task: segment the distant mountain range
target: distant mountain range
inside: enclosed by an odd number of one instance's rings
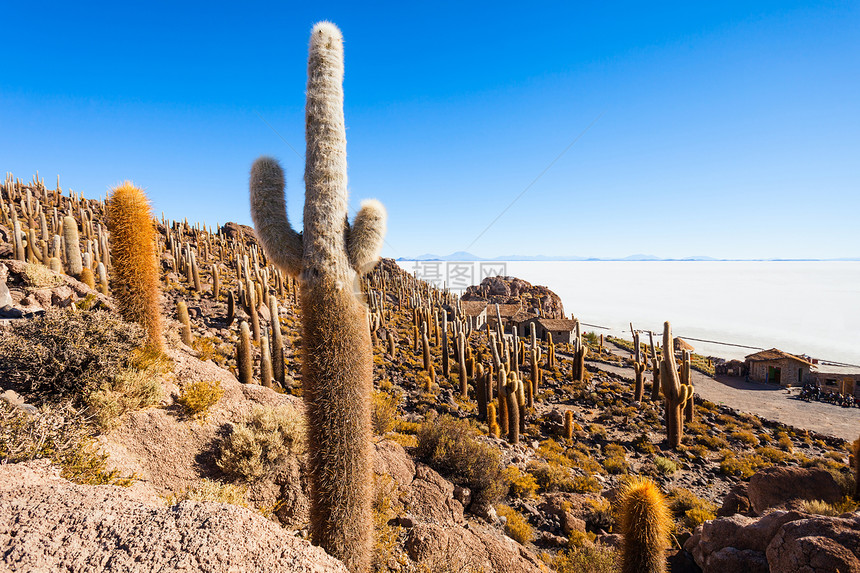
[[[781,258],[759,259],[720,259],[708,256],[693,256],[681,258],[663,258],[652,255],[642,254],[635,254],[620,258],[569,256],[521,255],[510,255],[491,258],[483,258],[464,251],[459,251],[448,255],[424,254],[414,258],[402,257],[396,259],[402,261],[775,261],[860,261],[860,257],[855,257],[828,259],[801,258],[795,259]]]

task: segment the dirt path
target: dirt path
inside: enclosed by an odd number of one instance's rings
[[[721,376],[716,380],[697,371],[692,371],[692,380],[696,393],[704,399],[748,413],[796,427],[853,441],[860,435],[860,408],[843,408],[830,404],[815,402],[808,403],[798,399],[799,389],[794,389],[789,393],[787,389],[768,384],[748,382],[736,377]],[[632,367],[621,368],[597,362],[587,361],[591,365],[601,370],[633,380],[634,376]],[[619,356],[628,357],[628,352],[607,344],[606,347]],[[650,372],[645,375],[647,382],[651,380]]]

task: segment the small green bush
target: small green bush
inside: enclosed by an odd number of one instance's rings
[[[566,551],[559,553],[550,560],[551,567],[558,573],[614,573],[620,570],[620,555],[615,549],[589,543],[584,543],[579,546],[572,547]]]
[[[654,462],[657,469],[661,474],[666,475],[670,475],[678,471],[678,466],[676,462],[669,458],[660,456],[654,456]]]
[[[524,517],[518,512],[512,508],[506,505],[496,505],[496,511],[499,516],[506,518],[505,533],[510,537],[519,543],[524,545],[532,541],[534,534],[532,528]]]
[[[539,484],[531,473],[521,471],[517,466],[507,466],[502,473],[502,477],[509,485],[509,494],[515,497],[527,499],[534,498]]]
[[[397,409],[399,401],[398,396],[382,391],[373,391],[373,398],[372,422],[374,434],[379,435],[384,435],[393,429],[396,421]]]
[[[199,419],[205,419],[208,414],[210,408],[216,404],[221,398],[224,392],[219,381],[202,380],[187,385],[182,390],[176,401],[182,405],[190,416]]]
[[[105,380],[93,391],[84,400],[92,414],[94,422],[103,430],[111,429],[117,425],[123,413],[147,407],[159,402],[162,392],[161,385],[151,369],[143,371],[127,369],[121,371],[112,378]]]
[[[304,450],[304,422],[300,414],[291,406],[273,407],[255,406],[243,422],[234,425],[231,433],[221,441],[216,458],[217,465],[229,475],[242,480],[251,481],[267,475],[289,455],[300,455]]]
[[[507,487],[502,476],[500,451],[496,447],[477,441],[478,431],[467,422],[455,419],[449,415],[435,416],[431,414],[418,430],[418,444],[416,450],[417,457],[444,475],[448,476],[456,483],[470,488],[476,501],[480,503],[496,503],[505,493]]]

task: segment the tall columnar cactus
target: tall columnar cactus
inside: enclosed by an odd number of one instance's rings
[[[667,437],[670,447],[676,448],[680,445],[683,435],[683,424],[682,409],[687,400],[692,398],[692,386],[681,383],[679,376],[674,354],[673,341],[670,322],[665,322],[663,336],[663,359],[660,366],[660,378],[665,401],[665,418],[667,430]]]
[[[656,352],[653,337],[653,333],[649,331],[650,349],[651,354],[652,374],[653,378],[652,383],[652,388],[651,399],[655,401],[659,399],[660,393],[660,360]]]
[[[77,223],[74,218],[70,216],[66,216],[63,220],[63,229],[67,264],[69,272],[68,274],[76,278],[80,277],[83,266]]]
[[[239,339],[237,343],[237,353],[236,357],[238,378],[240,383],[247,384],[253,383],[253,363],[251,347],[251,338],[250,329],[246,321],[241,321],[239,331]]]
[[[860,438],[859,438],[853,442],[852,446],[853,456],[854,474],[855,480],[853,496],[856,501],[860,501]]]
[[[289,274],[300,277],[303,333],[302,368],[308,423],[308,457],[311,480],[311,540],[345,563],[352,573],[366,572],[370,562],[373,528],[371,514],[372,458],[371,433],[372,352],[366,307],[359,297],[359,276],[373,268],[379,257],[385,230],[385,209],[376,201],[366,201],[350,226],[347,220],[346,140],[343,113],[343,53],[341,32],[332,23],[322,22],[312,28],[309,53],[306,116],[306,148],[304,229],[301,235],[292,230],[286,215],[283,172],[275,160],[263,156],[253,164],[250,180],[251,210],[257,234],[270,261]]]
[[[668,546],[672,523],[671,513],[661,492],[653,482],[646,478],[636,478],[628,484],[621,495],[621,529],[623,536],[622,573],[664,573],[666,569],[665,551]]]
[[[110,233],[112,272],[112,288],[120,314],[126,319],[143,325],[147,332],[149,344],[159,350],[163,349],[162,324],[159,303],[160,295],[158,258],[154,222],[148,201],[143,191],[128,181],[110,191],[107,206],[108,226]],[[80,250],[76,243],[77,228],[73,219],[67,216],[64,220],[64,231],[66,239],[66,248],[70,269],[74,271],[72,258],[76,256],[80,264]],[[69,246],[70,238],[74,239],[73,246]]]
[[[277,299],[274,294],[269,296],[269,306],[271,317],[271,327],[272,331],[271,348],[273,375],[276,382],[284,387],[286,378],[284,356],[284,348],[283,337],[279,317],[279,309]]]

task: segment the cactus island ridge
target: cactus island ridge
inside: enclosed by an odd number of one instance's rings
[[[287,220],[283,172],[275,160],[263,156],[252,165],[250,180],[250,200],[255,229],[268,257],[286,273],[300,278],[303,328],[302,374],[308,421],[308,448],[311,479],[311,539],[345,563],[352,573],[361,573],[369,568],[372,538],[371,502],[372,470],[371,429],[372,351],[366,305],[359,299],[358,276],[371,269],[378,260],[385,231],[385,211],[377,201],[364,202],[351,227],[347,221],[347,184],[346,139],[343,112],[343,41],[339,29],[329,22],[320,22],[311,31],[307,81],[304,234],[295,233]]]

